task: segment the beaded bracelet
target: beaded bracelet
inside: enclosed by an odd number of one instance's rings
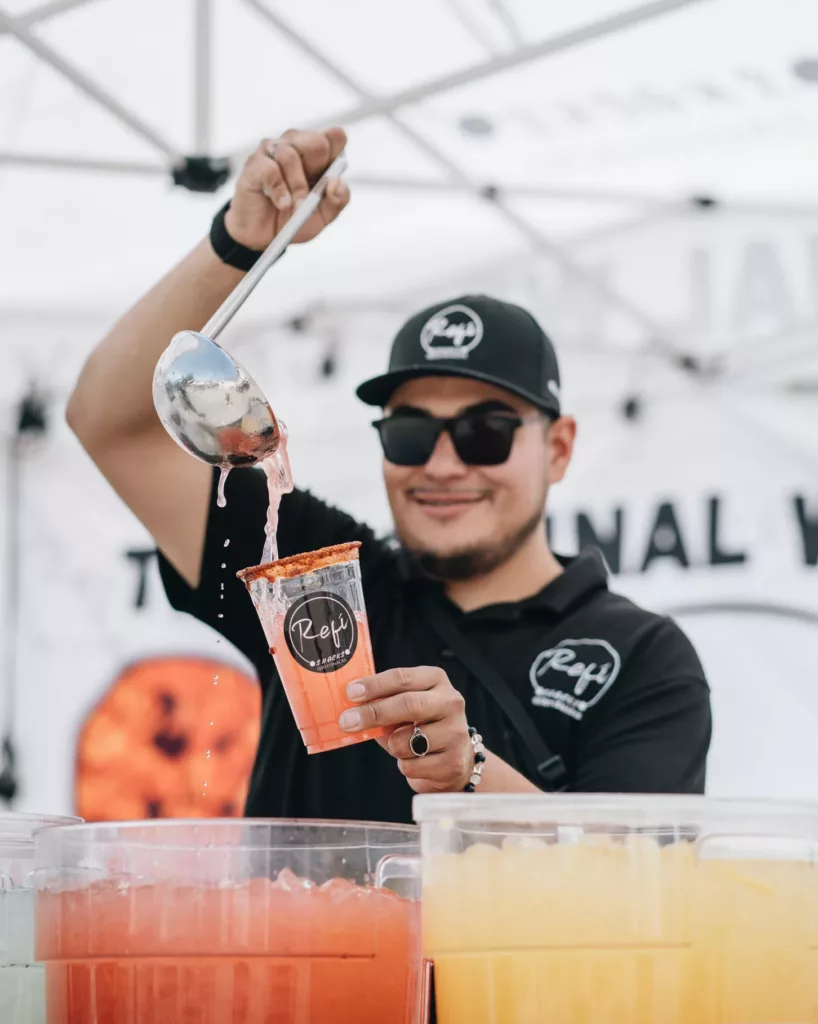
[[[486,758],[485,747],[482,741],[482,736],[478,733],[476,728],[469,726],[468,731],[474,754],[474,769],[469,781],[464,788],[464,792],[475,792],[476,787],[482,782],[482,775]]]

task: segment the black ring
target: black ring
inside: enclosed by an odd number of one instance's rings
[[[409,746],[410,750],[415,757],[424,757],[429,753],[430,747],[430,743],[428,737],[420,729],[416,724],[413,733],[409,741]]]

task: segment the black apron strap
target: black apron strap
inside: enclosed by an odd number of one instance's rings
[[[429,623],[454,654],[501,708],[519,736],[527,752],[533,773],[533,780],[547,790],[557,792],[565,789],[567,781],[567,771],[561,756],[552,753],[542,737],[533,719],[497,670],[487,662],[483,656],[460,630],[447,609],[436,599],[425,599],[423,603],[424,612]]]

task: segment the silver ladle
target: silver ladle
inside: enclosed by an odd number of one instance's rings
[[[331,179],[342,175],[348,165],[343,152],[326,171],[259,259],[200,332],[185,330],[176,335],[158,361],[153,380],[153,399],[159,418],[169,434],[182,448],[209,465],[229,468],[254,465],[274,454],[280,443],[281,429],[265,396],[250,374],[215,341],[241,308],[266,273],[317,209]]]

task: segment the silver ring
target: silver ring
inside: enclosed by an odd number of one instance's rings
[[[267,146],[265,151],[267,156],[272,159],[275,159],[275,152],[278,142],[276,141],[271,141]]]
[[[425,756],[429,753],[430,747],[430,743],[427,735],[416,725],[409,741],[409,746],[410,750],[414,756],[420,758]]]

